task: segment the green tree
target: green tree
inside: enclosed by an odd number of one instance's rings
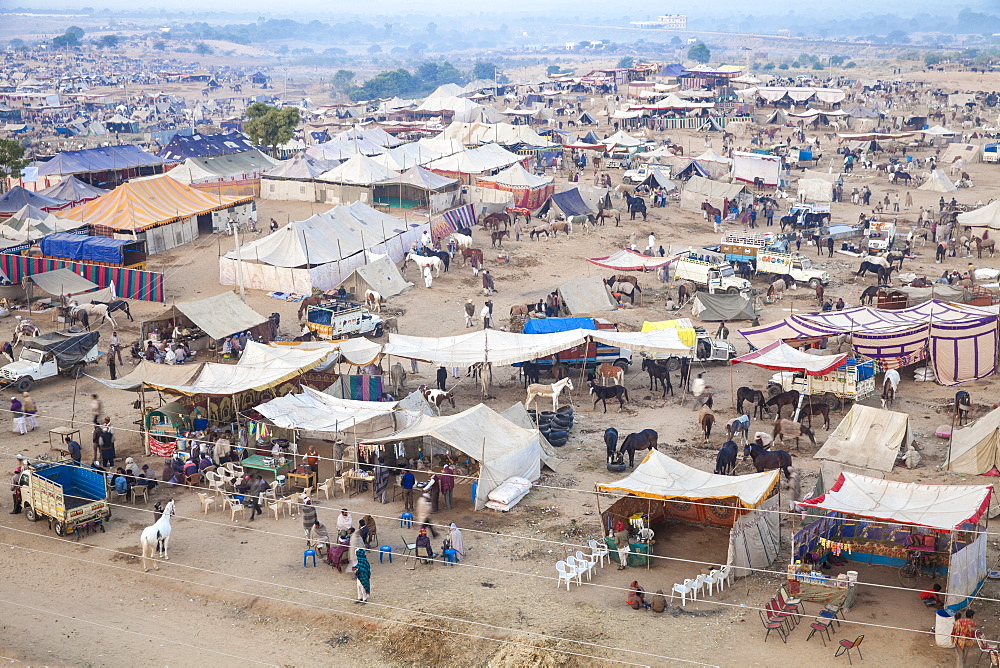
[[[378,44],[372,44],[367,50],[369,54],[378,54],[383,52],[382,47]]]
[[[24,159],[25,148],[14,140],[0,139],[0,192],[4,191],[7,178],[18,178],[22,175],[22,170],[28,165],[28,161]]]
[[[491,62],[478,61],[473,66],[471,73],[471,80],[487,79],[491,80],[494,78],[496,69],[495,64]]]
[[[70,26],[65,32],[65,34],[75,36],[76,40],[79,41],[84,37],[85,33],[84,29],[77,26]]]
[[[24,39],[19,38],[14,38],[9,41],[9,46],[15,49],[19,49],[21,47],[25,45]]]
[[[769,63],[764,64],[761,69],[764,71],[770,71],[775,69],[775,63],[771,62],[767,62]]]
[[[782,63],[777,67],[781,70],[788,70],[789,68],[789,64],[787,63]]]
[[[825,67],[821,61],[817,60],[813,62],[812,67],[813,70],[821,70],[825,69]]]
[[[97,41],[98,46],[102,48],[113,48],[117,46],[120,42],[121,38],[117,35],[102,35]]]
[[[629,56],[625,56],[620,59],[617,64],[617,68],[624,69],[628,69],[634,67],[634,58]]]
[[[195,46],[195,53],[202,55],[209,55],[213,53],[212,49],[209,45],[204,42],[198,42]]]
[[[295,107],[273,107],[260,102],[255,102],[246,109],[246,116],[249,120],[244,125],[244,130],[254,144],[268,146],[275,146],[287,143],[294,137],[294,131],[300,120],[299,110]]]
[[[58,49],[76,47],[80,45],[80,39],[77,33],[68,30],[63,34],[52,39],[52,46]]]
[[[830,64],[833,66],[840,66],[848,59],[844,56],[838,55],[830,56]]]
[[[352,82],[356,76],[355,72],[348,70],[340,69],[332,76],[331,85],[336,92],[347,92],[350,87]]]
[[[153,49],[159,51],[165,51],[166,47],[166,43],[161,40],[157,40],[152,45]]]
[[[561,71],[560,66],[556,65],[549,65],[546,69],[547,75],[552,75],[557,73]]]
[[[708,63],[711,57],[711,53],[707,46],[702,42],[697,42],[690,47],[688,51],[688,57],[689,59],[699,63]]]
[[[927,52],[924,57],[924,62],[926,66],[930,66],[938,64],[943,61],[943,55],[938,52]]]
[[[852,69],[857,67],[857,63],[854,61],[849,61],[843,66],[847,69]]]

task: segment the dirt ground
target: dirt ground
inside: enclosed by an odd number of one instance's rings
[[[774,593],[779,575],[755,575],[708,599],[660,615],[628,609],[623,589],[635,578],[649,591],[664,589],[727,557],[725,533],[679,525],[659,528],[663,555],[699,563],[660,559],[648,570],[598,569],[588,586],[556,590],[554,562],[564,556],[563,542],[578,546],[601,533],[593,486],[616,478],[605,470],[602,431],[612,425],[622,433],[655,428],[669,456],[711,471],[721,436],[704,445],[690,408],[649,393],[647,379],[635,366],[625,380],[632,398],[623,412],[596,413],[579,385],[572,395],[577,417],[569,442],[558,451],[559,467],[510,513],[472,512],[467,485],[459,488],[455,509],[436,514],[437,524],[455,522],[464,530],[469,555],[458,567],[419,564],[411,571],[397,554],[415,532],[397,525],[402,501],[380,506],[367,495],[318,501],[320,518],[332,526],[338,507],[348,507],[356,519],[368,512],[378,519],[380,543],[396,548],[394,563],[372,561],[372,603],[355,606],[351,576],[301,565],[302,529],[298,519],[262,517],[252,524],[214,510],[204,515],[194,492],[157,490],[153,499],[175,498],[178,504],[169,556],[159,571],[143,574],[137,557],[139,531],[151,522],[150,506],[117,506],[107,533],[85,536],[78,542],[56,538],[43,522],[32,525],[20,514],[0,521],[0,568],[13,575],[0,583],[0,601],[8,612],[0,620],[0,656],[53,665],[125,665],[139,661],[176,665],[264,663],[274,665],[432,665],[446,662],[485,665],[596,665],[616,661],[646,665],[671,665],[692,662],[719,665],[829,664],[834,652],[800,624],[785,645],[772,636],[766,645],[756,609]],[[665,209],[650,209],[649,219],[538,242],[506,242],[512,263],[502,266],[477,232],[499,290],[493,298],[498,326],[505,326],[510,306],[537,300],[569,279],[610,273],[585,261],[621,249],[634,233],[641,247],[651,231],[661,243],[708,245],[720,241],[700,215],[682,212],[674,201]],[[954,661],[951,651],[933,647],[932,617],[911,592],[862,585],[858,604],[832,640],[866,634],[863,650],[868,664],[932,666]],[[83,378],[76,388],[64,378],[42,382],[33,393],[40,409],[40,429],[25,436],[4,436],[0,449],[10,467],[15,452],[34,458],[49,451],[45,430],[75,418],[88,450],[89,395],[98,392],[119,430],[118,454],[146,461],[133,426],[135,397]],[[455,266],[426,290],[412,267],[406,276],[419,285],[388,303],[404,334],[436,336],[464,333],[462,305],[470,297],[481,308],[484,298],[471,270]],[[951,418],[937,412],[954,390],[914,380],[906,371],[895,409],[909,413],[925,465],[917,470],[895,469],[893,479],[934,483],[980,482],[937,471],[947,445],[932,433]],[[182,302],[219,294],[217,256],[232,247],[233,238],[209,236],[151,259],[151,269],[166,273],[169,301]],[[720,422],[735,417],[730,387],[764,386],[770,372],[743,365],[705,367]],[[663,307],[669,287],[649,275],[642,277],[643,304],[601,314],[627,331],[671,316]],[[850,276],[858,261],[845,256],[818,259],[811,247],[802,250],[835,278],[825,294],[853,305],[872,280]],[[496,369],[490,406],[501,411],[525,397],[514,368]],[[963,203],[998,196],[995,165],[968,166],[976,188],[953,193]],[[297,306],[248,290],[248,302],[260,313],[280,312],[284,334],[295,334]],[[260,201],[259,219],[298,220],[324,208],[304,203]],[[763,323],[816,306],[811,290],[794,290],[760,316]],[[935,266],[932,245],[925,245],[904,270],[937,277],[943,268],[964,270],[969,260],[959,257]],[[812,488],[818,468],[812,445],[792,452],[805,491]],[[869,183],[876,199],[891,189],[883,176],[861,170],[846,178],[845,191]],[[163,310],[161,305],[134,303],[135,323],[118,322],[126,342],[138,339],[138,322]],[[860,567],[862,583],[897,585],[894,568]],[[980,605],[979,623],[991,638],[1000,633],[995,603]],[[481,401],[475,384],[464,379],[457,388],[458,411]],[[991,404],[997,388],[993,377],[969,387],[978,404]],[[847,203],[834,204],[834,222],[854,222],[862,209]],[[794,521],[787,517],[782,525],[783,551],[773,569],[783,571]],[[673,132],[669,136],[700,154],[704,135]],[[936,207],[939,194],[912,189],[914,206]],[[409,385],[433,381],[433,369],[423,366]],[[822,171],[829,167],[835,146],[825,139]],[[731,339],[742,354],[748,346],[731,325]],[[320,479],[333,475],[328,462],[322,463]],[[991,582],[981,595],[993,598],[998,592]],[[916,208],[899,215],[915,221]],[[996,266],[996,260],[975,261],[979,266]],[[820,445],[829,431],[816,429]],[[844,412],[832,415],[834,428]]]

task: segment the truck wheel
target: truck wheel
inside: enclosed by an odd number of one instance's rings
[[[57,536],[61,537],[65,535],[65,528],[62,522],[56,521],[54,524],[54,530]]]
[[[39,519],[37,514],[33,508],[29,505],[24,505],[24,513],[27,520],[31,522],[35,522]]]
[[[823,397],[823,401],[829,406],[831,410],[839,410],[842,406],[842,402],[840,398],[835,394],[831,392],[826,392]]]
[[[619,358],[621,359],[616,360],[613,365],[622,369],[627,372],[630,365],[629,361],[623,358]]]
[[[681,360],[676,357],[669,357],[666,362],[666,367],[668,371],[675,372],[681,369]]]
[[[21,378],[16,382],[15,386],[18,391],[22,393],[29,391],[33,385],[33,380],[30,376],[26,376]]]
[[[779,394],[783,391],[779,385],[773,384],[769,384],[767,390],[768,397],[769,399],[773,398]]]
[[[378,338],[382,337],[383,333],[383,328],[381,324],[379,324],[375,329],[373,332],[373,336],[374,338]]]
[[[71,367],[70,376],[75,379],[78,379],[84,375],[85,364],[81,363],[77,363]]]
[[[729,287],[726,291],[727,294],[739,294],[740,290],[738,288],[734,287]]]
[[[814,279],[810,279],[808,283],[810,288],[814,290],[820,285],[821,281],[816,278],[812,278]]]

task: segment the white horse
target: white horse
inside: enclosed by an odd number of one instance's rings
[[[384,299],[379,292],[367,288],[365,295],[365,304],[371,312],[377,313],[381,313],[381,305]]]
[[[442,260],[437,257],[430,257],[424,256],[414,253],[408,253],[406,257],[407,261],[413,261],[418,267],[422,273],[424,267],[430,267],[434,272],[434,276],[438,277],[444,268]]]
[[[574,389],[570,378],[566,377],[550,385],[540,384],[530,384],[527,389],[527,396],[525,402],[525,406],[530,408],[532,401],[540,397],[551,397],[553,406],[552,411],[554,412],[558,410],[558,398],[563,389],[568,388],[569,392]]]
[[[141,532],[140,542],[144,572],[149,572],[148,562],[152,561],[154,568],[159,571],[159,567],[154,560],[156,556],[162,556],[164,560],[169,560],[168,551],[168,544],[171,531],[170,519],[175,513],[174,507],[175,503],[172,499],[167,504],[161,517],[154,524],[147,527]]]
[[[461,234],[457,233],[453,233],[451,237],[456,243],[459,248],[472,248],[473,240],[471,236]]]
[[[83,311],[87,313],[88,317],[92,320],[99,317],[101,323],[106,319],[110,321],[113,327],[117,328],[117,323],[111,313],[107,304],[101,303],[92,303],[88,304],[83,304],[73,309],[74,312],[79,311]]]

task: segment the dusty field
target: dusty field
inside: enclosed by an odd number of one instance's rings
[[[765,646],[755,608],[773,594],[778,576],[753,576],[711,599],[659,616],[626,608],[622,588],[635,578],[649,591],[664,589],[701,569],[699,565],[661,559],[648,571],[598,570],[590,586],[556,591],[554,562],[563,556],[563,542],[578,545],[600,534],[593,484],[614,478],[604,469],[601,433],[610,425],[622,432],[656,428],[668,455],[710,471],[721,437],[704,446],[690,408],[649,395],[646,377],[634,368],[625,381],[633,398],[623,413],[596,413],[582,390],[575,390],[576,421],[569,444],[559,450],[560,466],[509,515],[471,511],[467,487],[460,488],[455,510],[437,513],[436,523],[456,522],[464,530],[470,557],[458,567],[373,563],[373,596],[369,606],[353,605],[354,585],[348,575],[301,566],[302,535],[299,519],[263,517],[251,525],[216,512],[202,515],[195,493],[158,489],[154,497],[178,500],[170,560],[158,572],[143,574],[137,559],[139,530],[150,522],[149,507],[118,507],[107,533],[84,537],[79,543],[57,539],[44,523],[32,525],[21,516],[2,516],[0,567],[15,575],[0,583],[0,600],[5,606],[0,654],[30,663],[115,666],[138,663],[184,665],[263,663],[278,665],[430,665],[448,662],[501,666],[628,663],[666,666],[685,661],[722,665],[830,664],[833,652],[799,626],[785,646],[774,638]],[[536,300],[571,278],[608,273],[584,260],[612,253],[634,234],[642,246],[650,231],[663,243],[711,244],[719,239],[701,218],[671,206],[652,210],[648,222],[628,222],[545,242],[505,242],[513,264],[499,267],[486,255],[500,291],[493,298],[499,326],[512,305]],[[869,664],[933,666],[953,661],[951,652],[935,648],[927,632],[933,620],[911,593],[865,586],[848,620],[881,626],[843,626],[834,639],[866,633],[865,656]],[[26,436],[4,436],[0,450],[9,464],[18,452],[34,457],[48,451],[44,430],[70,420],[75,398],[77,425],[89,421],[89,394],[99,391],[119,431],[119,456],[141,456],[131,394],[106,391],[89,378],[76,387],[61,379],[38,384],[41,429]],[[464,333],[462,303],[471,297],[480,308],[484,299],[470,270],[455,267],[428,290],[421,284],[389,303],[404,334],[446,335]],[[915,382],[904,372],[897,409],[910,413],[926,465],[916,470],[896,469],[893,479],[959,483],[958,477],[936,471],[944,453],[933,428],[949,419],[934,411],[953,394],[950,389]],[[216,256],[232,246],[232,238],[203,237],[196,243],[153,258],[153,268],[165,272],[171,302],[218,295]],[[332,525],[338,507],[348,507],[356,518],[369,512],[379,519],[380,543],[399,547],[414,534],[393,522],[403,508],[401,500],[382,507],[363,494],[350,499],[320,499],[320,518]],[[714,564],[725,559],[725,534],[676,526],[660,532],[663,555]],[[663,305],[667,287],[649,276],[643,279],[644,305],[603,314],[627,330],[668,317]],[[835,277],[826,294],[853,304],[871,280],[848,277],[856,261],[839,256],[815,260]],[[513,369],[497,369],[491,406],[502,411],[524,395]],[[720,422],[732,417],[729,368],[706,367]],[[997,196],[994,165],[970,166],[976,189],[954,193],[964,203]],[[297,307],[251,291],[247,301],[261,313],[281,312],[284,332],[293,333]],[[259,220],[305,218],[320,205],[260,202]],[[815,305],[812,292],[798,289],[761,316],[762,323]],[[733,371],[732,386],[763,386],[770,372],[742,366]],[[793,455],[809,490],[815,479],[814,448],[806,444]],[[890,188],[884,178],[860,171],[846,180],[845,190],[869,183],[878,199]],[[940,275],[931,246],[924,246],[905,270]],[[862,581],[896,585],[892,569],[862,568]],[[456,391],[460,410],[480,401],[475,385],[464,380]],[[978,619],[991,637],[998,633],[995,604],[985,605]],[[862,209],[843,202],[834,207],[834,222],[855,221]],[[970,387],[977,401],[993,401],[995,382],[991,379]],[[935,206],[939,195],[913,189],[914,206]],[[673,138],[699,152],[704,138],[676,133]],[[136,321],[161,311],[161,306],[135,304]],[[139,337],[136,323],[121,323],[127,342]],[[423,368],[409,386],[433,380],[433,369]],[[965,269],[968,259],[949,258],[944,268]],[[786,553],[792,521],[786,518],[782,530]],[[740,353],[747,346],[731,326]],[[900,216],[916,220],[916,208]],[[989,584],[982,595],[998,594]]]

